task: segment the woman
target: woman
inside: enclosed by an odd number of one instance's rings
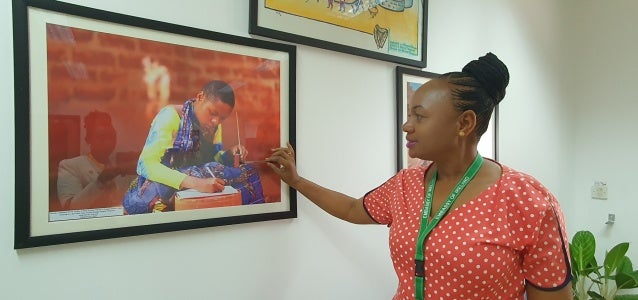
[[[201,192],[221,192],[225,185],[230,185],[241,191],[242,204],[250,204],[265,203],[261,183],[257,171],[250,165],[235,165],[235,154],[245,158],[248,152],[245,147],[236,145],[226,151],[222,150],[222,129],[221,124],[231,113],[235,104],[234,92],[230,86],[222,81],[211,81],[192,99],[188,100],[182,105],[167,105],[155,117],[139,159],[137,169],[139,176],[132,184],[123,201],[123,206],[128,214],[135,214],[173,210],[175,191],[183,189],[194,189]]]
[[[287,183],[330,214],[347,221],[360,224],[382,224],[390,226],[390,251],[399,282],[394,299],[547,299],[572,299],[570,264],[568,254],[568,238],[562,212],[554,196],[534,178],[488,159],[483,159],[477,151],[478,141],[487,128],[493,108],[503,99],[509,80],[508,68],[493,54],[489,53],[467,64],[462,71],[444,74],[419,88],[408,104],[408,119],[403,125],[409,156],[432,162],[423,167],[403,170],[380,186],[358,199],[327,189],[299,176],[295,168],[294,150],[290,147],[275,149],[267,160],[271,168]]]

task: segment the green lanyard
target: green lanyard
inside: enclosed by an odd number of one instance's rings
[[[434,173],[429,183],[426,191],[424,207],[423,207],[421,224],[416,245],[415,266],[415,285],[416,299],[420,300],[424,299],[425,270],[424,261],[424,251],[423,251],[425,240],[429,234],[438,223],[445,215],[456,199],[466,186],[473,178],[481,167],[483,159],[479,153],[462,178],[452,191],[444,203],[433,218],[431,222],[428,221],[432,206],[434,189],[437,176],[437,172]]]

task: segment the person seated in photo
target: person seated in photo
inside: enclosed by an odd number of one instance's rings
[[[101,111],[92,111],[84,117],[84,127],[86,131],[85,140],[89,147],[89,153],[72,158],[62,160],[59,164],[57,182],[57,194],[62,210],[73,210],[121,206],[120,200],[126,191],[131,178],[125,178],[130,174],[134,174],[135,166],[134,161],[129,163],[114,162],[112,155],[115,148],[117,135],[109,114]]]
[[[231,114],[235,104],[235,96],[232,87],[223,81],[213,80],[205,85],[194,98],[188,100],[182,105],[167,105],[155,116],[137,165],[137,177],[132,183],[123,200],[123,205],[127,214],[139,214],[174,210],[174,197],[177,190],[194,189],[201,192],[213,193],[222,191],[225,185],[229,185],[240,191],[243,205],[265,203],[260,177],[255,168],[247,164],[236,164],[235,156],[239,155],[243,161],[248,153],[244,146],[236,145],[224,151],[222,141],[222,122]]]

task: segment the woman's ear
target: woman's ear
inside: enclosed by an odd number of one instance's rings
[[[459,136],[466,136],[470,135],[474,133],[476,129],[477,117],[474,111],[470,110],[466,110],[459,115],[457,123],[458,130]]]
[[[205,100],[206,97],[205,96],[203,91],[198,92],[195,98],[196,102],[199,102]]]

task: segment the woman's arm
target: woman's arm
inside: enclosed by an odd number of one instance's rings
[[[295,164],[294,155],[294,150],[289,143],[287,148],[280,148],[273,150],[271,157],[267,158],[266,161],[273,171],[280,176],[283,181],[301,193],[326,212],[338,218],[352,223],[361,224],[377,224],[367,213],[364,208],[362,199],[357,199],[335,191],[326,188],[304,178],[298,175]]]
[[[336,217],[345,221],[357,224],[377,224],[367,213],[363,205],[363,199],[357,199],[335,191],[326,188],[299,176],[299,179],[289,185],[304,195],[315,204],[328,213]]]
[[[567,284],[562,288],[558,290],[553,291],[549,291],[541,290],[529,284],[526,286],[527,300],[573,300],[573,297],[571,284]]]
[[[519,186],[523,186],[522,190],[515,188],[519,193],[530,195],[527,200],[528,206],[519,208],[526,211],[526,228],[531,229],[525,236],[530,238],[525,248],[522,262],[527,280],[526,290],[528,299],[533,300],[545,299],[552,300],[573,299],[572,290],[572,278],[569,254],[569,239],[566,229],[564,216],[557,200],[548,189],[543,186],[536,180],[529,176],[520,177]],[[553,286],[563,287],[558,289],[550,288]],[[530,198],[533,202],[529,203]]]

